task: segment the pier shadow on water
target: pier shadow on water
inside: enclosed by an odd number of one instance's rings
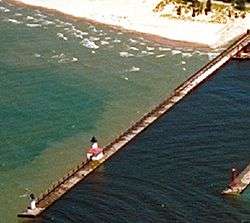
[[[32,222],[161,222],[250,222],[250,192],[248,188],[240,197],[224,197],[219,194],[229,182],[229,171],[232,166],[242,168],[249,164],[250,141],[249,137],[250,131],[250,78],[249,74],[250,68],[250,61],[240,61],[232,60],[217,72],[219,73],[186,98],[129,144],[109,161],[57,202],[37,220]]]

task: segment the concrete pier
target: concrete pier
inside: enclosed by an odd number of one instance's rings
[[[104,148],[104,156],[101,160],[97,161],[92,161],[84,162],[80,164],[66,175],[58,182],[50,188],[43,194],[38,198],[36,204],[37,208],[34,210],[27,210],[19,214],[18,213],[18,217],[24,217],[33,218],[38,216],[57,200],[64,194],[85,178],[103,163],[113,155],[131,140],[150,125],[161,116],[168,111],[177,103],[188,94],[203,82],[214,74],[215,71],[232,58],[245,47],[247,46],[250,41],[250,34],[246,32],[246,34],[242,36],[229,47],[218,56],[202,68],[199,70],[181,85],[175,89],[171,96],[167,98],[150,112],[146,114],[132,126],[112,142]]]
[[[226,188],[223,192],[222,190],[222,194],[227,195],[238,195],[244,191],[250,183],[250,163],[229,185],[228,188]]]
[[[241,59],[245,60],[246,59],[250,59],[250,43],[239,52],[233,57],[236,59]]]

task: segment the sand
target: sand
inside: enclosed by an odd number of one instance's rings
[[[94,21],[110,25],[121,27],[128,30],[154,35],[168,39],[177,41],[181,41],[205,45],[211,48],[215,48],[226,45],[229,42],[245,32],[250,28],[250,14],[245,19],[239,18],[225,24],[214,23],[182,20],[160,17],[158,13],[153,12],[153,9],[160,0],[115,0],[117,1],[109,0],[31,0],[16,0],[16,2],[20,2],[29,5],[43,7],[49,9],[53,9],[66,14],[78,17],[94,20]]]

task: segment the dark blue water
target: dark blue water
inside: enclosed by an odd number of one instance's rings
[[[250,61],[231,61],[219,71],[215,76],[178,104],[173,109],[140,135],[109,161],[55,204],[40,218],[38,222],[161,222],[250,222],[250,192],[248,188],[240,197],[224,197],[219,194],[228,183],[229,175],[229,170],[232,166],[242,168],[249,163],[250,141]]]

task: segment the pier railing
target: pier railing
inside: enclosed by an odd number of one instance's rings
[[[140,132],[144,131],[149,125],[171,108],[182,99],[185,95],[189,93],[196,87],[214,73],[214,71],[231,58],[236,53],[243,47],[249,44],[249,31],[240,37],[236,42],[231,45],[219,55],[212,60],[202,68],[200,69],[182,84],[174,90],[172,94],[155,107],[149,112],[147,113],[139,120],[121,134],[114,139],[111,143],[107,144],[104,148],[104,154],[108,154],[101,162],[94,166],[92,166],[92,161],[87,160],[82,162],[68,172],[65,176],[49,187],[49,189],[42,194],[37,198],[37,204],[39,204],[53,193],[60,189],[60,186],[64,184],[83,170],[88,169],[88,173],[83,175],[79,177],[78,182],[95,169],[102,163],[127,143]],[[66,192],[61,192],[63,193],[58,193],[56,199],[48,199],[49,204],[46,204],[46,208],[50,205],[57,199]],[[29,213],[23,213],[18,216],[24,217],[32,215]],[[71,185],[67,187],[66,191],[73,187],[76,183],[72,183]],[[111,150],[116,144],[119,148],[114,151]],[[31,216],[36,216],[40,214],[42,210],[34,214]]]
[[[189,78],[185,81],[185,83],[176,88],[170,97],[164,100],[150,111],[151,112],[146,113],[141,119],[136,122],[110,143],[104,147],[104,152],[110,149],[113,145],[122,140],[124,140],[125,137],[129,135],[140,126],[145,126],[144,122],[148,118],[153,115],[154,115],[160,111],[170,100],[171,102],[171,96],[175,96],[191,82],[195,79],[200,75],[201,75],[212,67],[219,61],[226,56],[232,52],[232,51],[237,49],[241,43],[243,43],[249,38],[249,34],[247,33],[245,34],[244,34],[238,39],[237,44],[233,43],[225,50],[208,63]],[[57,188],[71,177],[82,168],[90,161],[86,160],[79,164],[74,168],[69,171],[64,177],[60,179],[54,184],[44,193],[39,196],[37,200],[38,203],[42,200]],[[163,114],[159,113],[158,117]]]

